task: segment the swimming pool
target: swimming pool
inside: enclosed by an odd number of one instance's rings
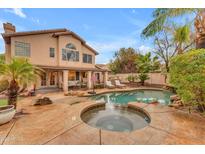
[[[170,102],[170,96],[174,94],[173,93],[169,91],[157,90],[134,90],[136,91],[120,92],[114,92],[102,94],[96,95],[91,97],[91,99],[96,101],[97,102],[105,102],[110,104],[121,105],[125,105],[129,102],[139,102],[148,103],[152,102],[157,101],[161,104],[168,105]]]

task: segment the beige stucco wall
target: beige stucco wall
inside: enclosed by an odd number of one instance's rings
[[[85,67],[83,68],[89,67],[87,68],[96,67],[94,66],[95,62],[95,58],[94,58],[95,56],[93,52],[92,52],[83,45],[80,43],[82,42],[76,39],[70,35],[64,36],[59,36],[59,50],[60,54],[59,59],[59,65],[62,66],[67,66],[69,65],[71,67]],[[77,50],[78,52],[79,50],[79,62],[65,61],[62,60],[62,55],[61,57],[62,49],[65,48],[66,44],[70,43],[74,44]],[[91,64],[84,63],[82,62],[83,54],[84,53],[86,53],[92,55],[93,59],[93,63]]]
[[[60,36],[55,38],[51,36],[53,35],[51,34],[42,34],[38,35],[32,35],[24,36],[12,37],[11,40],[11,56],[13,57],[15,54],[15,41],[23,42],[26,43],[30,43],[31,50],[31,56],[27,59],[30,59],[31,63],[38,65],[53,66],[73,67],[94,68],[95,66],[95,54],[81,43],[81,41],[75,38],[70,35]],[[79,52],[79,62],[65,61],[62,60],[62,49],[69,43],[70,43],[74,44]],[[92,55],[93,63],[91,64],[84,63],[82,62],[83,54],[84,53],[86,53]],[[49,56],[49,49],[50,47],[55,48],[55,56],[56,57],[52,58]]]
[[[50,58],[49,55],[49,48],[51,47],[55,48],[55,52],[57,49],[57,39],[52,37],[51,38],[51,34],[42,34],[40,35],[32,35],[24,36],[12,37],[11,40],[11,52],[12,58],[15,54],[15,41],[18,41],[26,43],[30,43],[30,55],[29,60],[30,58],[31,63],[39,65],[45,65],[56,66],[57,64],[57,59],[55,55],[55,58]]]

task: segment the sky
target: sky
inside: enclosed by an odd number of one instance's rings
[[[152,21],[152,13],[154,9],[88,9],[19,9],[8,9],[0,9],[0,33],[4,32],[3,31],[3,22],[10,22],[16,26],[16,31],[26,31],[46,29],[59,28],[66,28],[76,33],[82,37],[87,43],[99,52],[99,54],[96,58],[96,63],[107,63],[113,58],[114,52],[118,50],[123,47],[132,47],[139,50],[143,53],[150,51],[153,47],[153,42],[150,40],[141,38],[140,34],[145,27]],[[3,38],[0,36],[0,53],[5,52]]]

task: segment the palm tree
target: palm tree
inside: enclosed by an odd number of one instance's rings
[[[8,64],[4,63],[0,63],[0,76],[1,76],[9,81],[8,94],[8,104],[10,105],[14,105],[16,109],[16,107],[18,92],[21,85],[28,85],[31,83],[36,81],[37,77],[41,74],[42,70],[39,68],[29,63],[27,59],[23,58],[16,58],[12,59],[11,63]]]
[[[173,40],[176,45],[177,52],[178,54],[182,54],[185,49],[192,45],[192,42],[190,43],[191,38],[190,40],[191,35],[190,34],[190,30],[188,25],[183,25],[185,26],[178,27],[174,30],[173,39]]]
[[[204,34],[205,32],[205,9],[187,8],[175,8],[171,9],[165,8],[158,8],[160,9],[156,9],[153,13],[154,20],[142,31],[142,36],[147,37],[153,36],[157,33],[163,30],[166,24],[170,22],[170,20],[176,17],[182,16],[185,15],[190,15],[190,14],[194,16],[194,20],[191,21],[192,25],[194,21],[194,25],[196,33],[195,40],[196,38],[196,44],[198,44],[198,40],[203,32]]]
[[[136,66],[137,70],[140,74],[139,73],[139,78],[141,82],[142,85],[144,85],[145,80],[149,79],[148,74],[149,73],[154,71],[158,69],[159,69],[160,65],[160,63],[157,56],[156,56],[152,58],[151,53],[151,52],[146,53],[148,54],[143,55],[139,55],[139,56],[136,60]]]

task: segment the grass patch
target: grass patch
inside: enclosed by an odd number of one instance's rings
[[[8,104],[8,103],[7,99],[0,99],[0,106],[4,106]]]

